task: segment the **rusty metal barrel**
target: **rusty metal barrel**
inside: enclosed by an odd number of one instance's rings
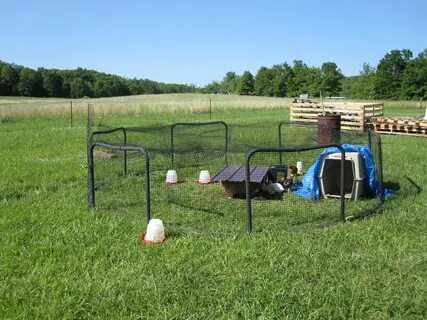
[[[341,116],[336,114],[327,113],[324,115],[318,115],[317,119],[318,123],[318,127],[317,138],[319,143],[322,144],[336,143],[340,143],[340,134]]]

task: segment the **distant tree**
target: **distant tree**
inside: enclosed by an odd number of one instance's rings
[[[324,62],[321,67],[321,86],[320,88],[323,96],[328,96],[330,97],[334,95],[338,95],[341,90],[341,82],[344,77],[340,70],[334,62]]]
[[[292,69],[287,63],[283,63],[283,64],[273,66],[272,69],[275,70],[275,75],[273,85],[273,96],[279,97],[283,97],[288,96],[288,92],[292,86],[293,80],[293,74]]]
[[[318,96],[320,92],[321,88],[321,72],[319,68],[309,67],[304,63],[300,60],[295,60],[292,69],[293,76],[292,80],[292,84],[289,88],[289,96],[297,96],[302,93],[308,93],[313,96]]]
[[[248,71],[245,71],[240,78],[239,81],[237,89],[237,93],[241,95],[248,95],[253,94],[254,90],[254,78],[252,74]]]
[[[414,59],[408,62],[402,76],[401,89],[401,97],[405,99],[427,99],[427,49],[422,52]]]
[[[216,94],[221,92],[221,84],[217,81],[213,81],[204,87],[204,93],[211,93]]]
[[[408,63],[412,56],[412,51],[405,49],[403,50],[393,50],[385,55],[380,61],[377,68],[374,86],[375,98],[391,99],[398,99],[401,95],[401,87],[404,71]]]
[[[374,94],[375,72],[375,68],[368,63],[364,63],[362,66],[362,70],[360,71],[356,81],[353,88],[351,97],[361,99],[369,99],[373,98]]]
[[[221,82],[221,92],[225,94],[235,94],[237,91],[237,87],[239,79],[235,72],[232,71],[228,71]]]
[[[110,75],[98,75],[95,77],[95,81],[93,85],[93,93],[94,97],[103,97],[122,96],[129,95],[130,92],[123,79],[119,77]]]
[[[346,97],[350,98],[354,98],[353,95],[353,89],[354,85],[360,76],[347,76],[349,77],[344,77],[341,83],[341,90],[340,95]]]
[[[81,98],[86,96],[91,97],[93,97],[93,94],[91,88],[90,82],[80,77],[74,77],[70,82],[70,93],[69,93],[71,98]]]
[[[59,74],[58,70],[52,69],[50,70],[42,68],[37,69],[40,73],[42,77],[42,86],[48,97],[64,97],[63,88],[63,79],[61,75]]]
[[[42,82],[42,78],[40,73],[32,69],[28,68],[22,68],[19,75],[18,91],[20,95],[24,96],[28,96],[41,97],[46,95],[43,89]]]
[[[255,77],[254,86],[254,91],[255,95],[260,96],[274,96],[274,90],[275,80],[277,72],[275,69],[262,66],[258,71]]]
[[[11,64],[10,64],[0,61],[0,95],[8,96],[9,95],[16,95],[18,94],[19,72],[16,66]]]

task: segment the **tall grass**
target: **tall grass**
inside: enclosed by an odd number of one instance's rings
[[[0,97],[0,119],[21,118],[44,116],[66,116],[70,114],[72,102],[73,112],[75,116],[83,115],[87,110],[88,103],[92,105],[97,113],[112,114],[120,113],[133,114],[160,112],[188,112],[186,113],[216,111],[225,109],[236,108],[262,109],[267,108],[288,108],[292,102],[292,98],[283,98],[248,96],[225,95],[181,94],[162,94],[160,95],[144,95],[108,98],[98,98],[92,99],[88,98],[76,99],[42,98],[8,97]],[[385,115],[393,114],[401,116],[416,116],[421,115],[427,106],[425,102],[413,101],[389,101],[347,100],[357,102],[380,102],[385,104]]]
[[[88,103],[92,105],[97,113],[105,113],[109,114],[118,113],[123,113],[162,112],[209,112],[210,109],[217,110],[221,110],[227,108],[248,108],[252,109],[265,108],[287,107],[292,99],[282,98],[254,97],[242,96],[222,95],[180,94],[164,94],[162,95],[145,95],[109,98],[85,99],[67,99],[25,98],[0,98],[0,117],[17,117],[19,118],[33,116],[55,116],[66,115],[70,113],[72,101],[73,112],[77,114],[81,114],[86,112]]]

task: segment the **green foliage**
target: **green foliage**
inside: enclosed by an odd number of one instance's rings
[[[323,96],[328,96],[330,97],[336,95],[340,92],[341,88],[341,81],[344,77],[341,72],[341,71],[334,62],[324,62],[321,67],[321,86],[320,88]]]
[[[293,76],[294,76],[292,68],[285,62],[285,63],[278,65],[274,65],[272,69],[276,71],[275,77],[273,83],[273,95],[277,97],[284,97],[288,96],[288,92],[292,86]]]
[[[101,97],[122,96],[129,95],[129,90],[122,78],[115,76],[107,75],[109,76],[100,77],[96,78],[95,82],[93,86],[93,93],[94,97]]]
[[[9,95],[14,95],[18,94],[19,72],[18,68],[16,66],[9,64],[0,61],[0,95],[6,96]]]
[[[258,71],[255,77],[254,93],[259,96],[274,96],[274,82],[276,77],[276,73],[275,70],[271,69],[268,68],[263,66]]]
[[[25,96],[31,96],[40,97],[44,96],[43,84],[43,80],[40,73],[29,68],[24,68],[20,70],[19,76],[18,91],[20,95]]]
[[[227,72],[223,79],[221,83],[221,93],[228,94],[236,94],[237,92],[237,88],[239,81],[239,76],[237,76],[235,72],[230,71],[228,72]]]
[[[425,51],[416,58],[408,62],[402,76],[402,90],[401,97],[405,99],[427,99],[427,51]]]
[[[221,85],[220,83],[216,81],[213,81],[210,83],[205,87],[203,92],[205,93],[216,94],[221,92]]]
[[[302,93],[308,93],[312,96],[319,96],[321,85],[321,71],[317,68],[313,67],[309,67],[304,63],[300,60],[295,60],[292,69],[294,77],[292,83],[292,91],[290,91],[290,96],[297,96]]]
[[[403,74],[407,64],[412,56],[412,52],[408,50],[392,50],[391,52],[386,54],[383,59],[381,59],[377,67],[376,75],[374,85],[375,98],[395,99],[399,98],[401,90],[401,83],[403,78]]]
[[[204,88],[203,92],[253,94],[260,96],[281,97],[295,97],[303,93],[307,93],[311,96],[318,97],[321,91],[324,96],[342,95],[348,98],[363,99],[396,99],[400,98],[407,99],[425,99],[427,94],[427,73],[426,69],[427,49],[420,53],[417,58],[412,59],[412,52],[407,49],[393,50],[385,55],[376,68],[364,62],[359,75],[355,76],[344,77],[341,71],[334,62],[324,62],[320,68],[310,67],[301,60],[295,60],[292,67],[285,63],[271,67],[262,66],[258,71],[253,82],[253,91],[252,88],[252,80],[247,81],[248,85],[243,91],[244,80],[233,72],[227,72],[218,89],[218,83],[214,82]]]
[[[145,79],[141,80],[135,79],[126,79],[118,76],[80,68],[73,70],[63,70],[39,68],[35,70],[0,61],[0,96],[16,95],[42,97],[69,97],[73,98],[90,97],[102,97],[123,96],[131,94],[185,93],[196,92],[195,85],[179,84],[168,84]]]
[[[64,96],[63,89],[63,78],[57,69],[52,69],[50,70],[42,68],[38,69],[41,74],[43,80],[42,85],[42,86],[48,97],[62,97]]]
[[[254,90],[254,78],[252,74],[248,71],[245,71],[240,78],[238,84],[237,89],[237,93],[241,95],[248,95],[253,94]]]

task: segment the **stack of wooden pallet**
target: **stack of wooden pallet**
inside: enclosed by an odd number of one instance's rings
[[[296,122],[309,122],[313,123],[317,122],[317,116],[322,114],[323,112],[341,115],[341,129],[354,130],[365,130],[367,124],[371,123],[371,118],[381,116],[383,115],[383,103],[378,103],[373,104],[365,103],[343,102],[325,102],[323,105],[316,101],[311,101],[305,102],[297,101],[292,103],[291,108],[290,120]]]
[[[384,117],[380,117],[372,119],[375,131],[381,133],[393,134],[400,135],[406,135],[427,137],[427,120],[418,120],[411,118],[399,118]]]

